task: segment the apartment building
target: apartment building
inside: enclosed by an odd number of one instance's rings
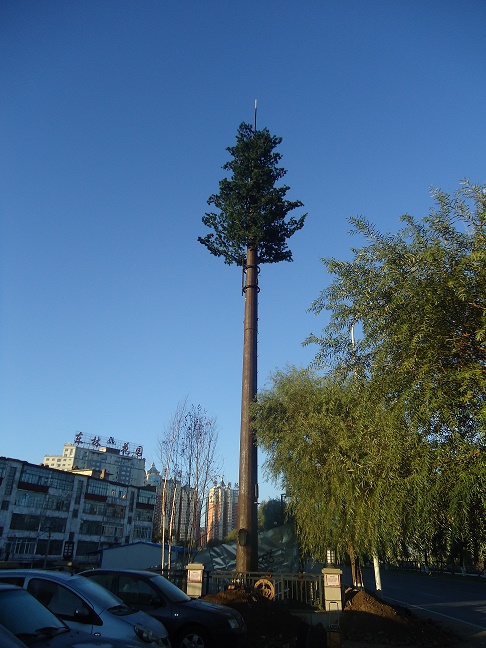
[[[152,539],[153,522],[156,498],[156,488],[148,485],[136,486],[107,479],[107,471],[93,469],[76,472],[33,464],[17,459],[0,457],[0,559],[27,564],[44,564],[66,560],[80,565],[96,563],[101,549],[121,543]]]
[[[178,544],[186,544],[191,543],[200,544],[201,531],[200,526],[200,511],[196,501],[196,494],[194,488],[182,484],[179,478],[170,478],[164,479],[153,463],[151,467],[147,472],[146,483],[155,486],[157,494],[154,518],[154,531],[158,539]]]
[[[104,472],[110,480],[119,483],[134,486],[143,486],[146,482],[145,463],[142,446],[130,442],[117,440],[113,436],[103,437],[96,435],[88,435],[82,432],[76,432],[73,442],[64,444],[63,455],[44,455],[43,463],[49,467],[67,471],[99,470]]]
[[[221,482],[209,490],[206,519],[207,541],[212,540],[221,540],[227,536],[233,529],[237,528],[238,516],[238,507],[239,489],[236,487],[232,488],[231,483],[225,484],[222,479]]]

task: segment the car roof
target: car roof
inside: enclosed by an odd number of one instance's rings
[[[0,572],[0,577],[6,575],[39,576],[47,576],[55,578],[61,581],[67,581],[76,577],[77,576],[68,572],[64,572],[51,570],[33,569],[28,569],[20,568],[18,569],[2,569]]]
[[[86,570],[80,573],[84,575],[90,573],[120,573],[135,574],[162,575],[158,573],[160,572],[155,572],[150,570],[136,569],[128,569],[106,568],[96,568],[94,569]]]
[[[23,588],[21,588],[13,584],[7,583],[0,583],[0,591],[18,590]]]

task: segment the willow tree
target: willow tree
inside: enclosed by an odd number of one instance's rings
[[[310,307],[315,314],[331,311],[329,323],[322,335],[310,335],[306,343],[315,343],[320,347],[314,362],[317,367],[334,366],[344,374],[365,372],[376,392],[380,392],[390,405],[402,407],[415,426],[423,431],[429,440],[439,443],[447,440],[486,444],[486,408],[484,395],[486,391],[486,187],[465,183],[453,195],[434,191],[436,206],[421,221],[407,214],[401,218],[405,226],[395,234],[382,234],[365,219],[350,219],[355,233],[365,237],[364,247],[353,249],[354,257],[349,261],[326,259],[324,263],[333,280]],[[349,331],[357,324],[361,331],[358,342],[353,344]]]
[[[314,364],[320,368],[332,368],[342,376],[356,375],[366,380],[375,402],[404,420],[412,435],[418,435],[427,451],[427,461],[419,461],[414,467],[415,491],[409,501],[421,501],[420,509],[410,519],[408,544],[417,548],[425,542],[430,550],[439,529],[442,533],[444,551],[449,552],[454,542],[466,547],[473,555],[486,554],[486,499],[484,487],[486,475],[486,186],[466,182],[453,194],[434,191],[435,205],[421,221],[409,215],[402,216],[403,227],[395,234],[381,233],[365,219],[351,219],[355,233],[364,237],[366,244],[353,250],[353,259],[344,261],[332,258],[323,261],[333,280],[310,307],[314,313],[331,312],[329,323],[321,335],[310,335],[306,343],[316,343],[319,349]],[[349,333],[356,326],[360,333],[356,344]]]
[[[258,496],[257,463],[257,448],[250,425],[250,404],[254,401],[257,391],[257,365],[258,273],[260,264],[292,260],[292,255],[286,241],[304,225],[305,214],[296,219],[287,215],[303,205],[300,201],[291,201],[285,198],[290,187],[284,185],[276,186],[286,173],[285,169],[279,166],[281,155],[276,149],[282,138],[271,135],[268,129],[259,130],[244,122],[238,128],[235,146],[226,148],[232,157],[222,168],[230,174],[219,182],[219,193],[211,195],[207,202],[217,210],[204,214],[203,223],[213,231],[198,239],[213,255],[223,257],[225,263],[241,265],[244,273],[243,293],[245,298],[243,364],[240,445],[238,538],[236,567],[239,572],[256,570],[258,546],[257,502]]]
[[[365,384],[353,376],[343,381],[332,375],[319,375],[309,370],[291,368],[274,374],[270,388],[259,393],[257,403],[252,406],[253,424],[260,445],[268,453],[266,466],[273,479],[284,484],[290,510],[296,522],[299,542],[303,550],[315,559],[325,561],[328,548],[335,549],[339,559],[347,552],[350,556],[354,584],[362,581],[356,569],[359,565],[359,556],[371,556],[379,553],[382,557],[393,558],[400,554],[402,541],[408,537],[404,522],[414,501],[409,496],[416,482],[410,476],[417,478],[414,464],[426,465],[427,450],[388,409],[374,402]]]

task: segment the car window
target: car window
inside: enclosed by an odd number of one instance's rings
[[[173,603],[177,603],[191,601],[190,597],[176,586],[170,581],[164,577],[158,574],[153,574],[150,579],[156,589],[163,594],[161,595]]]
[[[0,582],[16,585],[20,587],[23,587],[25,579],[25,577],[21,576],[0,576]]]
[[[143,580],[134,576],[126,574],[119,574],[119,596],[126,604],[134,607],[141,606],[150,605],[153,600],[157,597],[157,591],[149,585],[150,584]]]
[[[117,594],[116,586],[113,581],[113,574],[88,574],[86,575],[89,580],[94,582],[105,588],[111,592]]]
[[[71,586],[88,600],[95,601],[98,606],[104,609],[109,609],[113,607],[119,606],[123,603],[121,599],[109,590],[102,587],[97,583],[92,581],[91,578],[85,578],[84,576],[76,575],[70,580]]]
[[[88,614],[88,618],[92,618],[93,614],[91,609],[81,598],[65,587],[57,583],[38,578],[34,578],[29,581],[27,590],[37,598],[40,602],[52,611],[56,615],[65,620],[75,620],[75,613],[84,609]]]
[[[66,628],[65,624],[56,617],[24,590],[20,589],[18,590],[4,590],[0,592],[0,624],[6,627],[14,634],[31,634],[35,635],[40,628],[50,627],[61,630]]]

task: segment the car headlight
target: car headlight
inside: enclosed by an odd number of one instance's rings
[[[239,624],[238,620],[234,618],[231,618],[227,620],[232,630],[235,630],[239,628]]]
[[[158,636],[156,633],[151,630],[140,625],[136,625],[134,628],[136,636],[142,641],[148,644],[152,643],[165,648],[170,648],[170,642],[168,637],[163,638]]]

